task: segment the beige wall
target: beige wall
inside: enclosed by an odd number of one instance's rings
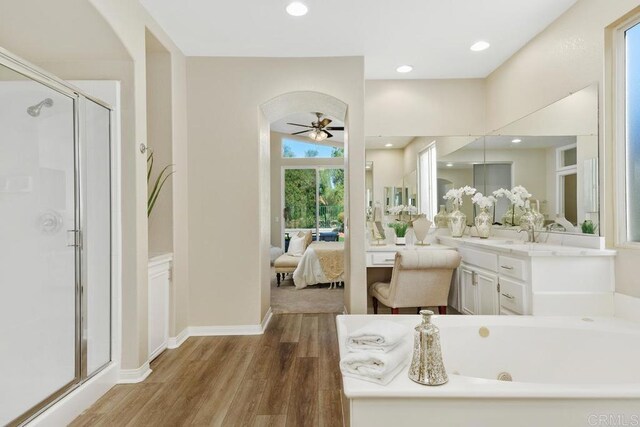
[[[258,243],[265,227],[267,244],[269,240],[270,225],[269,221],[270,203],[266,204],[265,225],[261,224],[262,201],[267,197],[261,190],[269,192],[269,147],[260,146],[260,138],[267,126],[259,126],[259,110],[261,105],[279,95],[295,91],[309,90],[330,95],[348,104],[348,188],[353,198],[348,209],[364,213],[364,161],[363,112],[364,86],[362,58],[277,59],[258,58],[208,58],[194,57],[187,60],[188,82],[189,154],[190,317],[189,324],[196,326],[219,325],[254,325],[260,322],[267,303],[264,290],[265,281],[262,249]],[[351,259],[352,285],[344,299],[354,312],[365,311],[364,272],[364,218],[355,218],[350,211],[351,249],[359,259]]]
[[[282,141],[283,137],[290,139],[314,143],[316,143],[308,138],[288,135],[276,132],[270,132],[270,143],[271,147],[270,160],[270,194],[271,198],[270,202],[271,210],[270,220],[271,226],[271,244],[278,247],[284,248],[282,229],[282,179],[283,167],[298,167],[325,166],[344,167],[344,158],[283,158],[281,154]]]
[[[373,202],[380,202],[382,207],[385,207],[384,190],[385,187],[401,187],[403,183],[404,171],[403,163],[404,149],[368,149],[366,152],[366,161],[373,161]]]
[[[366,122],[365,127],[367,136],[470,135],[484,134],[485,126],[485,83],[483,79],[419,80],[366,80],[365,109]]]
[[[166,165],[172,164],[172,122],[171,117],[172,98],[171,55],[151,33],[146,31],[146,93],[147,115],[147,137],[148,147],[154,151],[154,162],[151,180],[152,184]],[[156,201],[154,208],[149,218],[149,253],[160,253],[173,252],[173,202],[172,198],[173,190],[173,182],[170,177],[165,183],[162,190]]]
[[[598,0],[579,0],[576,4],[489,76],[486,81],[487,93],[487,130],[496,129],[556,101],[593,83],[597,83],[600,89],[599,114],[601,193],[605,195],[601,200],[601,229],[604,233],[609,247],[614,247],[616,228],[613,201],[614,192],[618,191],[615,186],[613,151],[614,142],[611,138],[604,117],[604,99],[603,95],[605,62],[605,28],[634,8],[640,6],[637,0],[602,1]],[[616,291],[640,298],[640,293],[635,266],[640,262],[640,251],[618,247],[619,252],[616,262]]]
[[[145,26],[149,27],[172,53],[174,105],[172,115],[174,140],[186,141],[185,98],[184,57],[137,1],[117,0],[60,0],[55,2],[27,1],[0,2],[0,45],[64,79],[71,80],[121,80],[122,158],[123,279],[122,288],[122,367],[137,368],[147,360],[147,271],[146,158],[138,149],[138,145],[146,142]],[[172,332],[186,327],[186,251],[183,237],[175,246],[174,287],[176,304],[172,309]],[[179,156],[174,156],[174,162],[186,160],[186,144],[182,145]],[[186,180],[176,177],[174,183],[178,188],[186,186]],[[186,216],[183,211],[173,213],[185,221],[181,223],[186,227]]]
[[[185,58],[177,47],[137,1],[119,0],[90,0],[108,23],[127,49],[134,62],[133,94],[134,98],[135,139],[123,146],[123,157],[136,159],[129,179],[123,182],[123,192],[136,195],[128,197],[135,201],[134,213],[129,213],[135,220],[135,232],[126,238],[135,240],[135,245],[128,244],[135,249],[136,276],[123,283],[123,339],[129,335],[131,330],[138,325],[137,340],[129,337],[130,345],[137,341],[138,352],[129,352],[133,347],[123,345],[123,367],[138,367],[147,360],[147,270],[148,248],[146,205],[147,186],[146,181],[146,158],[138,149],[139,143],[146,143],[146,60],[145,29],[149,29],[158,40],[171,54],[172,98],[172,107],[171,111],[173,150],[172,156],[177,172],[172,178],[173,192],[173,245],[174,259],[173,263],[170,334],[175,335],[187,326],[188,306],[188,258],[187,231],[188,223],[186,198],[187,190],[187,161],[186,84]],[[135,308],[126,301],[136,299]],[[125,295],[124,288],[130,289]]]

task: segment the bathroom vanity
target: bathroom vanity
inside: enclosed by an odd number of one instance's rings
[[[476,237],[453,238],[449,236],[437,236],[442,245],[457,249],[462,256],[462,263],[452,284],[450,303],[455,309],[464,314],[495,315],[578,315],[609,316],[613,314],[614,278],[614,267],[615,251],[591,247],[570,246],[562,243],[572,243],[555,240],[553,244],[547,243],[527,243],[506,237],[499,237],[482,240]]]

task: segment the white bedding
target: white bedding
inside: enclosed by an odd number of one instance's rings
[[[317,255],[313,248],[313,245],[310,245],[303,254],[297,267],[293,274],[293,278],[296,289],[302,289],[310,285],[321,283],[330,283],[324,273]],[[344,279],[343,275],[341,275],[335,282],[343,281]]]

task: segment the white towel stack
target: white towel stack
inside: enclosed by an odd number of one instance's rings
[[[347,348],[350,352],[342,358],[340,362],[341,370],[344,376],[360,379],[384,385],[388,384],[408,363],[411,355],[410,330],[405,327],[394,322],[384,321],[374,321],[351,333],[347,338]]]

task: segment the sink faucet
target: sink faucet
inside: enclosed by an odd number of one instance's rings
[[[564,226],[561,224],[555,222],[551,224],[550,223],[547,227],[547,230],[552,231],[567,231],[565,226]]]
[[[531,243],[535,243],[537,242],[536,235],[536,231],[534,227],[524,227],[520,226],[522,227],[518,230],[518,233],[525,231],[527,232],[527,242]]]

